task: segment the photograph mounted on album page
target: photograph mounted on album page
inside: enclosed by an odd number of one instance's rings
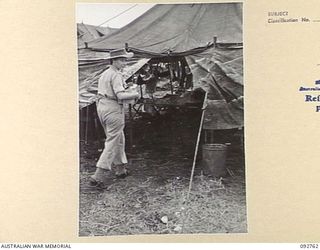
[[[0,215],[0,239],[5,242],[260,242],[303,242],[316,243],[320,238],[318,149],[316,144],[320,135],[317,125],[320,111],[320,4],[315,0],[304,1],[300,0],[286,1],[263,0],[192,2],[148,2],[68,1],[30,1],[22,5],[17,1],[2,1],[0,13],[4,21],[3,79],[9,84],[1,99],[8,121],[3,123],[3,166],[8,166],[1,176],[2,206],[7,208]]]
[[[79,236],[129,235],[136,234],[246,233],[246,209],[244,156],[243,83],[242,3],[158,4],[78,4],[77,5],[78,63],[79,74],[80,144],[80,201]],[[94,21],[99,26],[83,23],[85,19]],[[99,15],[109,21],[101,24]],[[134,9],[146,11],[140,15]],[[113,18],[114,13],[121,13]]]

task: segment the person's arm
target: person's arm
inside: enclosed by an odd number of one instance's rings
[[[128,92],[126,91],[122,91],[120,92],[119,92],[116,94],[118,99],[121,100],[128,100],[138,98],[139,96],[138,92],[132,92],[134,91],[130,92],[132,91]]]
[[[128,100],[138,98],[139,96],[138,92],[131,89],[129,90],[125,90],[124,86],[124,81],[121,75],[119,74],[117,74],[113,79],[112,84],[113,90],[115,94],[119,100]]]

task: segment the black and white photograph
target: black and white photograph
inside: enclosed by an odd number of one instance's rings
[[[243,60],[243,4],[239,2],[218,3],[153,4],[141,3],[76,3],[76,18],[78,65],[79,155],[79,236],[101,236],[179,234],[220,234],[247,233],[247,224],[245,148]]]

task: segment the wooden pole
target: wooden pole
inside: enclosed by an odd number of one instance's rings
[[[210,131],[210,143],[212,143],[213,145],[214,141],[214,131],[212,128]]]
[[[190,190],[191,192],[193,178],[194,174],[195,166],[197,155],[199,145],[200,137],[202,129],[202,128],[204,117],[205,110],[207,98],[207,93],[206,91],[203,104],[202,113],[198,133],[196,145],[193,161],[192,169],[190,179],[188,192],[187,197],[187,201],[189,200]]]
[[[129,124],[128,128],[129,132],[128,130],[129,134],[129,149],[130,153],[132,153],[133,137],[133,133],[132,124],[133,120],[132,111],[132,104],[129,104],[129,122],[128,126]]]
[[[85,122],[86,121],[85,136],[85,144],[87,144],[88,138],[88,130],[89,116],[89,106],[91,105],[88,105],[86,109],[86,118]]]
[[[202,113],[199,127],[197,139],[195,151],[193,161],[191,173],[190,178],[188,191],[186,201],[186,206],[188,206],[190,194],[191,191],[194,174],[195,167],[197,155],[200,139],[203,123],[205,110],[207,98],[207,93],[206,91],[204,100],[203,102]],[[182,228],[182,233],[184,229],[185,220],[184,218]]]
[[[171,72],[172,74],[171,68],[171,64],[169,61],[168,66],[169,72],[169,76],[170,84],[171,94],[173,94],[173,86]]]
[[[94,121],[95,129],[94,127],[95,137],[95,141],[98,141],[99,140],[98,125],[98,120],[96,112],[94,115]]]
[[[143,94],[142,85],[140,85],[140,96],[141,94],[140,99],[143,99]]]
[[[217,37],[215,35],[213,38],[214,48],[218,47],[217,46]]]

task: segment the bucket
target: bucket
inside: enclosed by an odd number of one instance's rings
[[[226,162],[227,146],[223,144],[204,144],[202,147],[202,163],[206,174],[207,173],[213,176],[218,177],[225,176],[227,173],[226,166]]]

